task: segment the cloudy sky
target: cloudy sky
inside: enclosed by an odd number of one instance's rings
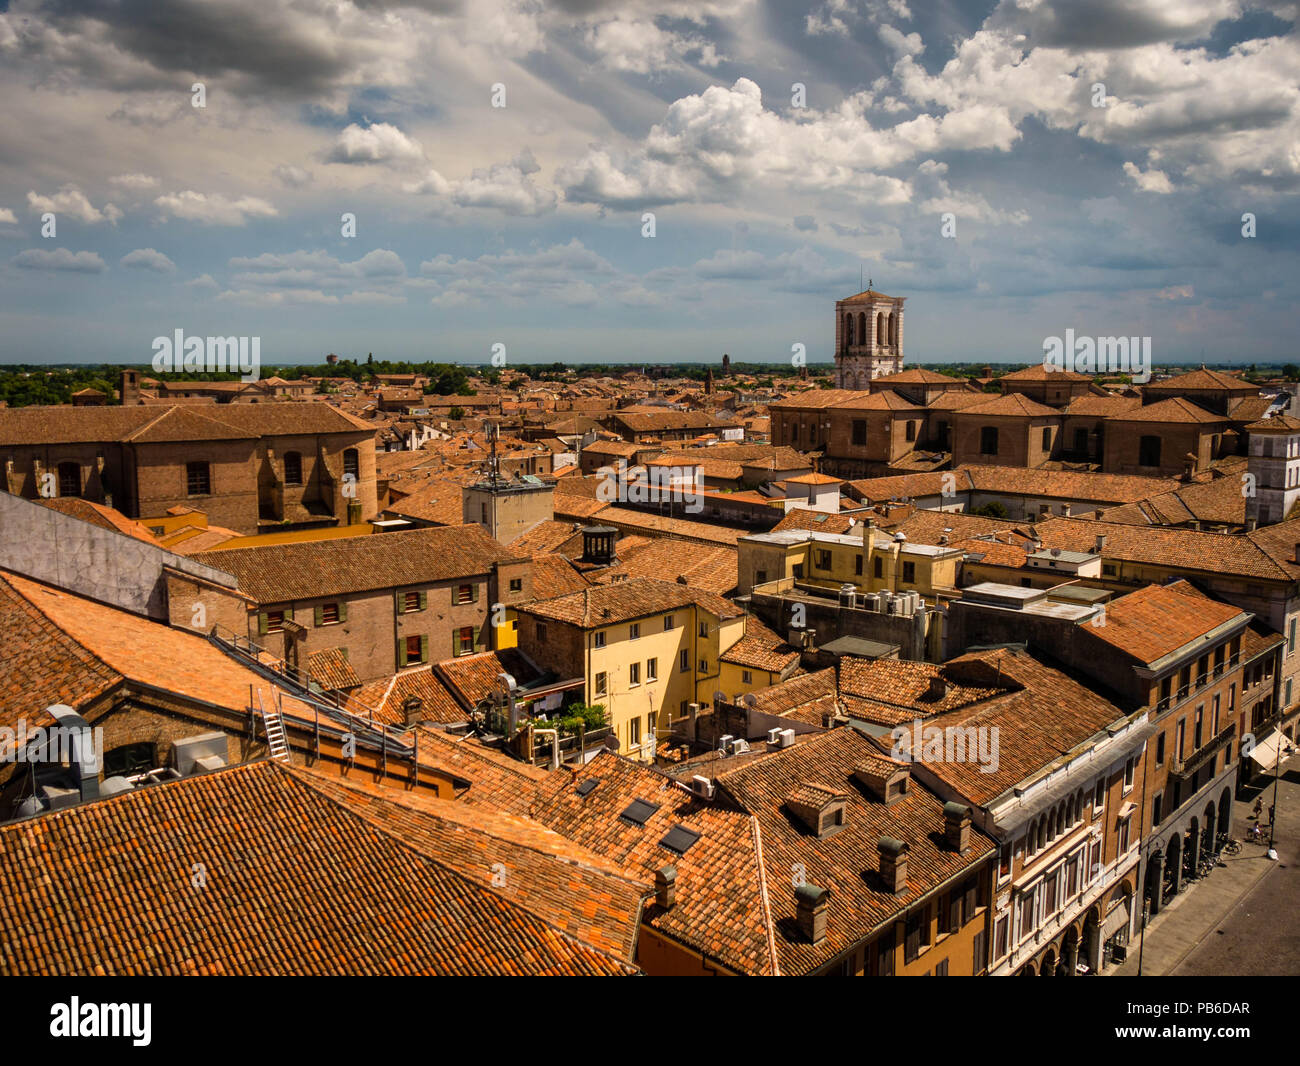
[[[1150,335],[1155,362],[1300,360],[1295,309],[1300,285],[1300,55],[1296,4],[1203,0],[1006,0],[973,4],[914,0],[559,0],[0,0],[0,361],[147,361],[158,334],[259,335],[264,362],[318,360],[325,354],[485,362],[498,342],[512,361],[787,360],[795,343],[814,361],[831,357],[834,300],[857,291],[864,274],[883,292],[907,297],[907,360],[1033,361],[1053,333]]]

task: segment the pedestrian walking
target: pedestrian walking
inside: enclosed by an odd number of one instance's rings
[[[1257,797],[1251,816],[1254,819],[1258,819],[1262,810],[1262,798]]]

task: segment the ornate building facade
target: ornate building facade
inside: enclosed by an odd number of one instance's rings
[[[836,388],[866,390],[872,379],[903,370],[903,306],[905,298],[888,296],[869,288],[863,292],[836,302],[835,381]]]

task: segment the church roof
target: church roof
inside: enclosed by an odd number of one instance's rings
[[[1144,387],[1151,391],[1177,389],[1188,391],[1258,392],[1258,387],[1235,376],[1208,369],[1203,365],[1199,369],[1157,381],[1150,382]]]
[[[870,289],[865,290],[865,291],[839,301],[839,303],[867,303],[879,300],[892,300],[896,299],[880,292]]]

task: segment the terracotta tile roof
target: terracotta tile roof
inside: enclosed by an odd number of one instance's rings
[[[997,519],[957,512],[944,512],[917,508],[897,522],[877,522],[892,532],[903,532],[908,541],[921,544],[938,545],[941,538],[946,535],[952,540],[1004,531],[1013,528],[1018,524],[1008,519]]]
[[[960,413],[982,416],[1027,416],[1032,417],[1059,416],[1059,411],[1032,400],[1020,393],[1010,392],[984,403],[963,409]]]
[[[585,497],[581,495],[572,495],[558,491],[554,497],[553,512],[557,519],[575,520],[585,524],[610,508],[610,504],[592,497]],[[571,477],[557,483],[557,491],[560,485],[577,480]]]
[[[1020,370],[1005,373],[996,379],[999,382],[1006,381],[1014,383],[1039,383],[1064,382],[1075,383],[1092,381],[1089,376],[1072,371],[1061,369],[1049,369],[1046,365],[1039,363]]]
[[[832,666],[815,672],[798,675],[754,693],[756,709],[765,713],[785,716],[802,707],[816,705],[818,710],[834,711],[834,699],[836,695],[836,672]],[[815,724],[821,725],[819,712]]]
[[[439,799],[423,793],[307,771],[314,787],[404,842],[436,858],[438,862],[529,911],[542,920],[557,925],[576,940],[629,962],[634,961],[642,902],[655,891],[639,872],[623,869],[534,820],[476,805]]]
[[[1275,398],[1271,396],[1247,396],[1234,401],[1230,400],[1229,417],[1236,422],[1253,422],[1264,417],[1275,402]]]
[[[549,519],[533,527],[511,542],[511,550],[524,557],[534,557],[539,554],[554,552],[569,540],[580,536],[581,524],[568,521]]]
[[[373,714],[374,721],[392,725],[405,724],[404,700],[414,695],[422,701],[421,721],[449,725],[461,723],[467,720],[466,713],[440,678],[435,675],[429,667],[409,670],[367,683],[351,695],[347,703],[347,710],[360,717],[368,718]]]
[[[163,543],[142,523],[128,518],[113,508],[83,499],[69,497],[51,498],[36,501],[49,508],[101,527],[106,528],[160,548]]]
[[[803,508],[795,508],[790,511],[773,527],[772,532],[784,531],[793,529],[800,530],[804,529],[842,535],[857,527],[864,515],[816,512]]]
[[[584,628],[595,628],[668,612],[691,604],[695,604],[723,618],[738,617],[745,612],[720,596],[677,583],[646,578],[635,578],[609,585],[590,587],[578,592],[547,601],[535,601],[519,607],[518,612],[555,620]]]
[[[32,603],[10,582],[11,574],[0,570],[0,640],[5,650],[0,676],[0,725],[14,728],[19,719],[31,720],[48,705],[60,703],[79,709],[122,683],[125,675],[100,659],[66,633]],[[22,586],[31,591],[45,588],[24,582]]]
[[[926,767],[957,790],[969,802],[983,806],[1002,793],[1041,772],[1063,756],[1090,742],[1105,727],[1128,717],[1128,713],[1063,672],[1027,652],[1002,649],[964,655],[944,665],[948,670],[972,670],[972,679],[1016,684],[1017,690],[934,718],[928,724],[940,729],[956,726],[998,731],[996,768],[991,760],[984,766],[979,760],[928,762]]]
[[[964,467],[954,471],[933,471],[893,476],[868,478],[850,482],[849,487],[865,501],[871,502],[896,498],[910,498],[940,494],[948,484],[952,484],[954,492],[962,492],[970,488],[970,479],[967,472],[970,468]]]
[[[1300,420],[1290,415],[1275,415],[1275,416],[1251,423],[1245,427],[1248,432],[1278,432],[1293,433],[1300,432]]]
[[[415,487],[408,493],[396,499],[385,508],[386,512],[448,526],[459,526],[464,523],[462,486],[458,482],[435,478]],[[393,488],[400,489],[400,481]]]
[[[642,922],[662,935],[687,946],[739,973],[769,975],[776,971],[773,932],[769,916],[763,863],[754,819],[738,811],[699,800],[667,774],[604,751],[581,768],[563,768],[548,779],[532,816],[621,867],[635,870],[648,879],[666,865],[677,870],[675,905],[666,911],[650,900]],[[701,835],[682,855],[669,849],[660,842],[678,824]],[[640,826],[619,816],[637,799],[655,807]],[[595,780],[595,787],[580,796],[577,785]]]
[[[360,679],[341,649],[330,649],[309,654],[307,661],[307,670],[312,679],[319,682],[326,691],[352,688],[360,685]]]
[[[516,648],[490,651],[444,660],[434,665],[433,670],[447,686],[463,707],[471,709],[498,689],[499,675],[505,673],[513,676],[519,685],[530,684],[543,676],[543,671]]]
[[[0,827],[0,925],[6,928],[5,971],[23,974],[574,974],[614,974],[632,972],[622,957],[580,940],[491,888],[483,871],[468,877],[437,852],[433,829],[399,836],[400,816],[343,802],[325,791],[312,775],[264,761],[129,793]],[[595,941],[610,943],[613,921],[587,925]],[[502,839],[502,853],[517,857],[520,847]],[[178,830],[190,844],[178,849]],[[200,862],[204,880],[195,886]]]
[[[751,615],[746,618],[744,637],[738,641],[719,658],[721,662],[741,667],[766,671],[772,673],[780,673],[800,661],[800,652],[767,627],[755,616]]]
[[[1199,594],[1192,595],[1174,586],[1149,585],[1112,601],[1105,606],[1105,625],[1089,627],[1091,636],[1109,645],[1118,653],[1148,664],[1200,638],[1218,626],[1247,616],[1239,608],[1211,600]]]
[[[539,794],[539,785],[548,778],[548,771],[519,760],[470,736],[456,736],[432,725],[417,726],[422,761],[425,756],[471,783],[469,789],[457,797],[457,802],[476,803],[513,814],[528,815]]]
[[[1115,417],[1135,411],[1141,406],[1141,398],[1134,396],[1100,396],[1091,394],[1074,398],[1062,411],[1067,416],[1094,417]]]
[[[853,781],[856,766],[865,759],[879,759],[880,749],[852,728],[841,728],[807,737],[791,748],[717,776],[718,789],[728,800],[752,814],[760,824],[763,858],[781,973],[788,975],[812,973],[873,934],[881,925],[904,914],[905,909],[947,881],[980,867],[995,848],[989,839],[973,827],[970,848],[963,855],[944,845],[944,803],[913,780],[903,797],[887,806]],[[819,838],[783,808],[791,794],[833,794],[847,799],[845,824],[838,832]],[[807,883],[829,891],[826,939],[816,947],[797,931],[795,895],[787,873],[800,864]],[[899,839],[909,845],[907,887],[895,896],[877,877],[881,838]]]
[[[686,540],[735,546],[739,539],[753,531],[692,519],[672,518],[617,505],[604,505],[594,509],[589,516],[595,516],[600,524],[615,526],[625,532],[642,532],[648,535],[671,535]],[[576,509],[569,506],[572,498],[564,497],[564,515],[576,514]],[[558,516],[561,512],[561,506],[557,500],[555,512]]]
[[[46,620],[43,625],[24,608],[16,625],[29,641],[18,661],[21,670],[34,670],[41,664],[52,676],[32,686],[38,691],[64,690],[70,698],[61,700],[76,709],[88,698],[107,689],[115,677],[246,714],[248,709],[250,688],[270,693],[273,684],[234,660],[201,635],[169,626],[0,570],[0,585],[6,585]],[[33,696],[6,683],[0,687],[0,715],[32,710]],[[310,707],[286,695],[282,703],[285,717],[314,722],[316,716]],[[22,607],[11,595],[6,606],[11,610]]]
[[[894,660],[871,660],[844,656],[839,662],[839,688],[851,715],[878,724],[891,726],[941,714],[986,700],[1013,690],[1010,684],[971,683],[959,670],[949,671],[944,666],[921,662]],[[943,681],[943,693],[935,696],[930,688],[935,678]]]
[[[1104,560],[1129,561],[1185,570],[1278,581],[1294,581],[1300,574],[1300,569],[1279,559],[1279,550],[1294,559],[1294,544],[1300,524],[1283,523],[1245,535],[1216,534],[1177,528],[1148,527],[1061,517],[1055,517],[1036,524],[1034,528],[1046,548],[1058,547],[1069,550],[1093,552],[1097,534],[1107,538],[1101,553]],[[1292,541],[1289,550],[1280,538]]]
[[[772,401],[769,405],[769,410],[774,411],[786,409],[825,409],[856,400],[865,400],[870,393],[841,389],[811,389]]]
[[[873,289],[869,289],[838,302],[839,303],[869,303],[879,300],[891,300],[895,299]]]
[[[942,394],[933,398],[925,409],[932,411],[961,411],[981,405],[993,398],[993,394],[974,391],[947,390]]]
[[[229,549],[193,555],[193,559],[236,576],[241,590],[264,604],[423,584],[490,573],[494,563],[514,561],[517,557],[491,538],[481,525],[472,524],[409,530],[333,539]]]
[[[1201,368],[1148,384],[1145,389],[1196,391],[1258,392],[1258,387],[1237,377],[1202,367]]]
[[[651,577],[674,580],[683,576],[690,587],[721,595],[729,594],[736,588],[738,580],[738,552],[735,547],[726,545],[706,545],[689,543],[670,536],[646,540],[626,536],[617,545],[619,564],[609,568],[591,570],[587,575],[594,583],[606,583],[625,574],[628,578]],[[627,541],[640,541],[634,545]]]
[[[1182,484],[1177,478],[1156,478],[1132,475],[1035,469],[1016,467],[972,464],[960,467],[956,472],[976,490],[1037,496],[1051,496],[1090,501],[1116,503],[1131,502],[1166,491],[1177,489]]]
[[[1196,424],[1222,423],[1228,421],[1225,417],[1209,412],[1181,396],[1176,396],[1158,402],[1144,405],[1125,413],[1112,416],[1112,421],[1123,422],[1136,422]]]
[[[839,478],[819,473],[811,473],[783,479],[788,483],[793,484],[821,485],[844,484],[844,479]]]
[[[884,375],[873,380],[873,386],[890,387],[896,384],[910,384],[914,383],[931,384],[945,384],[957,386],[965,386],[965,379],[955,377],[921,368],[913,368],[888,375]]]
[[[588,580],[576,570],[570,560],[562,554],[554,553],[534,554],[532,561],[532,592],[534,600],[548,600],[580,591],[588,586]],[[517,542],[513,542],[511,550],[516,550]]]

